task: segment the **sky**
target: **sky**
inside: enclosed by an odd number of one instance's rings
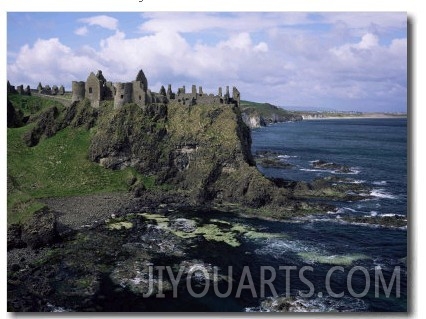
[[[143,68],[150,90],[158,92],[161,86],[171,84],[174,91],[184,85],[189,89],[192,84],[201,85],[205,93],[217,93],[218,87],[235,86],[239,89],[242,99],[258,102],[265,102],[284,107],[293,106],[346,111],[381,112],[407,112],[407,16],[405,12],[398,13],[290,12],[251,13],[231,12],[157,12],[141,13],[51,12],[47,13],[7,12],[7,77],[12,85],[24,84],[35,88],[40,81],[43,85],[63,85],[70,90],[72,80],[85,81],[90,72],[101,70],[108,81],[117,82],[128,82],[134,80],[139,70]]]

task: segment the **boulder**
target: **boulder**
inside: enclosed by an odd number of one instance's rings
[[[31,218],[23,224],[22,229],[21,238],[24,243],[28,246],[35,249],[54,243],[59,237],[57,229],[57,222],[55,214],[49,208],[45,207],[35,212]]]

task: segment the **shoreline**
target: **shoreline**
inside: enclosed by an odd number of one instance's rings
[[[400,119],[405,118],[405,119],[409,116],[405,115],[394,115],[396,116],[388,115],[378,115],[380,114],[375,115],[371,114],[373,115],[350,116],[338,116],[332,117],[334,116],[320,117],[306,117],[308,118],[303,117],[303,121],[310,120],[324,120],[353,119]]]

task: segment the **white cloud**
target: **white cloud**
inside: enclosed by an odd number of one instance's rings
[[[357,48],[362,49],[371,49],[377,46],[379,41],[378,42],[378,37],[373,34],[369,33],[368,33],[364,35],[363,36],[361,40],[357,45]]]
[[[254,47],[254,51],[259,52],[267,52],[268,50],[268,45],[264,42],[260,42],[259,44]]]
[[[71,48],[64,45],[60,42],[58,38],[52,38],[47,40],[38,39],[33,46],[25,45],[20,50],[14,63],[8,65],[8,77],[12,83],[21,83],[24,79],[26,84],[30,84],[33,86],[40,82],[44,84],[50,84],[63,85],[69,87],[71,83],[64,83],[73,80],[81,80],[81,74],[86,73],[88,69],[92,70],[101,66],[89,56],[75,54]]]
[[[83,18],[78,20],[80,23],[84,23],[89,25],[90,26],[99,26],[106,29],[113,30],[117,30],[118,28],[118,20],[112,17],[111,17],[104,15],[97,15],[99,16],[95,16],[87,18]]]
[[[87,34],[88,32],[88,28],[85,26],[78,28],[73,32],[77,35],[83,36]]]

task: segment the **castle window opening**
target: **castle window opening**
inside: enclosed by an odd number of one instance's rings
[[[89,93],[94,93],[92,91],[92,87],[89,87]]]
[[[121,99],[125,98],[124,97],[124,95],[121,95]]]

